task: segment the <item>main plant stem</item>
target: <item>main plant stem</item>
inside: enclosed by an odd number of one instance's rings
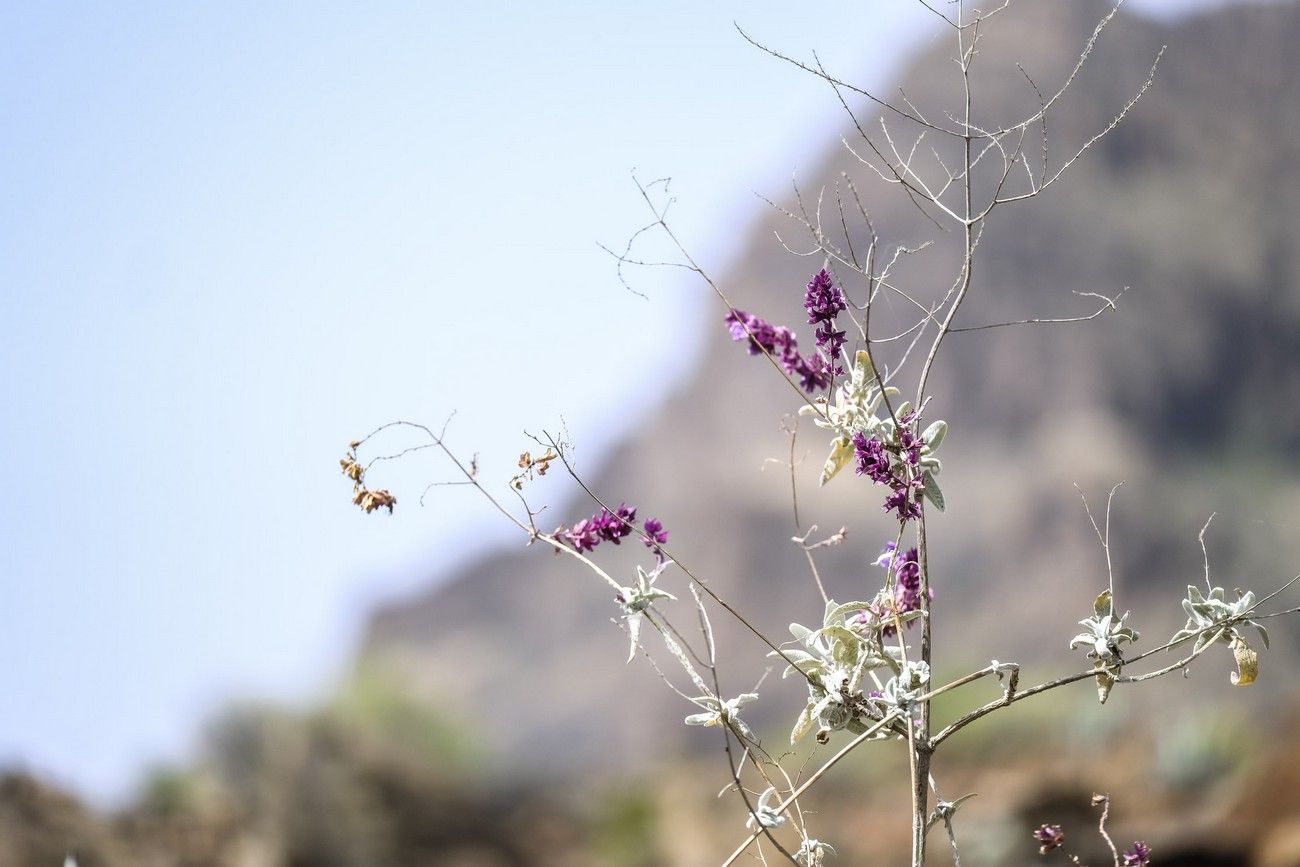
[[[963,252],[962,270],[956,295],[941,325],[923,367],[917,394],[917,407],[924,406],[927,378],[940,346],[952,326],[953,320],[971,285],[975,239],[972,194],[972,101],[970,79],[970,64],[974,53],[976,36],[968,46],[965,37],[964,2],[957,0],[956,23],[958,54],[964,95],[963,154],[964,173],[962,184],[964,197]],[[931,761],[935,747],[930,738],[930,701],[921,703],[919,718],[911,741],[912,867],[924,867],[927,824],[929,816],[928,798]],[[920,659],[932,670],[932,608],[929,590],[928,552],[924,505],[917,527],[918,564],[920,569],[921,640]]]
[[[929,813],[928,802],[928,785],[933,748],[930,742],[930,701],[921,702],[919,717],[914,724],[914,733],[909,743],[911,747],[912,867],[922,867],[925,856],[927,822]],[[920,602],[922,610],[920,655],[923,662],[929,667],[932,657],[931,632],[931,608],[928,586],[928,563],[924,511],[918,522],[918,563],[920,571]]]

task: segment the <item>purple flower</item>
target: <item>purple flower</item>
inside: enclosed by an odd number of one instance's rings
[[[895,579],[893,604],[892,609],[882,605],[873,608],[875,614],[882,619],[889,619],[895,612],[900,615],[921,609],[921,574],[917,547],[910,548],[904,553],[898,553],[895,542],[887,542],[876,564],[893,570]],[[894,635],[894,627],[886,625],[883,630],[886,637]],[[929,590],[927,594],[930,599],[934,598],[933,590]]]
[[[559,534],[574,550],[580,552],[594,550],[601,540],[601,536],[597,527],[592,519],[585,519],[576,523],[571,530],[564,531]]]
[[[1060,826],[1045,824],[1033,832],[1033,837],[1040,845],[1040,854],[1046,854],[1063,845],[1065,836]]]
[[[748,341],[747,348],[751,356],[765,352],[773,357],[789,375],[797,377],[803,389],[810,392],[828,388],[832,375],[843,371],[834,367],[825,358],[815,353],[806,357],[800,354],[796,337],[788,328],[772,325],[763,319],[734,308],[724,319],[732,339],[736,341]]]
[[[921,511],[919,499],[913,496],[911,485],[906,485],[895,488],[886,498],[882,508],[887,513],[893,510],[897,510],[897,516],[901,522],[921,518]]]
[[[569,529],[559,528],[554,535],[574,550],[580,552],[593,551],[603,540],[618,545],[622,538],[634,533],[637,509],[624,503],[612,512],[603,508],[591,517],[577,522]],[[658,545],[666,543],[669,534],[657,519],[648,519],[645,523],[644,543],[654,551],[656,558],[662,560],[663,554]]]
[[[813,355],[805,359],[801,359],[802,363],[799,368],[790,372],[799,376],[801,386],[805,391],[812,392],[827,388],[830,384],[832,373],[831,367],[821,355]]]
[[[923,439],[912,431],[910,424],[915,416],[915,412],[910,412],[899,419],[902,426],[898,437],[900,449],[904,461],[910,465],[915,466],[919,463],[921,451],[924,445]]]
[[[1150,847],[1141,841],[1135,841],[1129,849],[1124,852],[1122,863],[1123,867],[1148,867],[1151,851]]]
[[[788,329],[775,327],[759,317],[751,315],[739,309],[733,309],[724,319],[733,340],[738,341],[748,340],[747,348],[751,355],[761,354],[765,350],[768,354],[779,355],[794,338]]]
[[[873,436],[869,438],[859,431],[852,438],[857,464],[855,470],[857,474],[869,476],[877,484],[890,484],[894,478],[888,455],[879,439]]]
[[[845,310],[847,306],[841,289],[833,285],[832,277],[826,269],[821,269],[811,279],[807,285],[804,302],[809,324],[826,323],[833,321],[839,313]]]
[[[635,507],[629,508],[625,504],[621,504],[613,514],[604,508],[589,521],[595,526],[597,532],[602,540],[618,545],[621,539],[631,533],[633,529],[630,525],[635,521],[636,513]]]
[[[819,325],[815,331],[816,344],[832,359],[837,359],[845,342],[846,332],[836,330],[833,322],[824,322]],[[842,369],[836,372],[842,373]]]
[[[647,546],[653,547],[656,544],[663,544],[667,542],[668,538],[668,533],[663,527],[662,523],[657,518],[650,518],[645,521],[644,528],[646,538],[643,540]]]

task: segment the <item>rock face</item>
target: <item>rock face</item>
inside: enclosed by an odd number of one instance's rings
[[[940,669],[1014,658],[1055,672],[1077,665],[1063,646],[1105,580],[1104,560],[1079,505],[1075,482],[1098,504],[1114,482],[1127,481],[1115,504],[1115,554],[1121,600],[1152,639],[1179,624],[1181,587],[1201,574],[1197,532],[1212,511],[1211,561],[1220,583],[1271,590],[1297,570],[1300,476],[1291,457],[1300,441],[1300,90],[1300,4],[1235,6],[1167,25],[1120,13],[1050,123],[1054,165],[1107,124],[1144,81],[1160,45],[1169,44],[1154,85],[1126,121],[1041,198],[994,214],[983,239],[964,325],[1080,315],[1096,306],[1072,292],[1125,293],[1117,311],[1086,324],[1016,327],[953,335],[932,381],[930,416],[951,423],[944,451],[947,513],[933,520],[933,580]],[[397,673],[412,694],[461,715],[513,772],[642,768],[686,745],[714,748],[713,732],[663,724],[689,711],[644,665],[624,666],[625,637],[607,623],[616,612],[609,593],[565,558],[523,549],[491,557],[375,614],[362,653],[365,664]],[[678,558],[779,641],[790,619],[816,620],[821,606],[794,534],[788,471],[764,461],[791,453],[777,422],[798,403],[767,366],[728,340],[716,302],[701,315],[706,346],[697,369],[649,420],[628,434],[585,479],[603,498],[634,502],[666,522]],[[1058,86],[1106,5],[1025,0],[994,20],[976,68],[977,119],[984,126],[1021,116],[1037,105],[1016,61],[1046,90]],[[847,524],[849,539],[818,562],[832,595],[843,600],[873,593],[881,579],[870,563],[889,532],[878,491],[852,475],[815,488],[827,438],[805,423],[797,441],[800,519],[829,533]],[[928,298],[952,283],[953,245],[893,190],[878,184],[834,136],[818,169],[799,181],[811,200],[847,172],[856,180],[886,244],[937,243],[905,264],[899,281]],[[794,327],[811,346],[800,305],[804,283],[820,262],[791,256],[773,238],[774,231],[797,243],[799,227],[773,210],[755,225],[749,245],[720,281],[738,307]],[[953,104],[955,77],[947,50],[935,47],[903,77],[909,97],[934,117]],[[764,647],[717,612],[725,692],[745,692],[764,669]],[[770,680],[756,722],[781,727],[799,690]],[[1173,699],[1219,683],[1230,662],[1219,658],[1189,684],[1166,688]],[[885,298],[873,334],[907,320],[905,303]],[[1284,670],[1294,645],[1282,627],[1264,669]],[[620,550],[606,561],[613,574],[629,574],[634,552]],[[575,497],[559,513],[572,522],[593,509]],[[864,126],[873,120],[867,105],[853,106]],[[899,357],[892,343],[881,350],[892,365]],[[679,573],[671,589],[688,600]]]

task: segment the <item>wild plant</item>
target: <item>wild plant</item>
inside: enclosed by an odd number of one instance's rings
[[[792,207],[772,203],[805,238],[786,250],[811,262],[801,298],[813,345],[801,344],[793,329],[737,307],[728,290],[698,263],[667,221],[667,184],[635,182],[651,217],[614,256],[621,281],[635,267],[672,266],[693,274],[719,301],[723,332],[787,385],[799,419],[811,420],[828,456],[816,472],[819,484],[859,485],[893,524],[891,533],[863,552],[862,594],[843,601],[829,597],[816,562],[821,549],[848,543],[844,529],[816,540],[813,527],[794,539],[806,557],[820,603],[820,621],[790,624],[788,638],[766,635],[668,543],[669,532],[657,518],[594,491],[574,469],[568,438],[543,433],[528,444],[506,491],[497,493],[481,482],[477,462],[454,454],[441,430],[406,421],[391,422],[350,445],[341,467],[354,485],[354,502],[367,512],[396,506],[394,494],[366,482],[374,464],[425,449],[439,450],[460,474],[456,483],[472,487],[528,540],[574,560],[604,584],[611,597],[611,617],[627,633],[627,663],[640,655],[680,697],[687,714],[666,723],[718,728],[725,748],[729,791],[737,798],[735,846],[716,860],[725,867],[748,855],[811,867],[833,857],[836,828],[818,828],[800,800],[850,754],[864,747],[905,750],[910,776],[911,865],[923,865],[931,832],[941,828],[955,865],[960,863],[958,810],[970,796],[944,798],[933,771],[934,756],[959,731],[1014,704],[1089,680],[1103,705],[1114,690],[1182,671],[1223,645],[1232,653],[1231,685],[1251,685],[1269,637],[1261,621],[1299,611],[1269,607],[1297,578],[1262,597],[1213,585],[1205,552],[1204,588],[1191,584],[1181,603],[1188,620],[1181,630],[1143,651],[1136,616],[1122,608],[1111,562],[1111,489],[1100,521],[1084,501],[1085,514],[1105,555],[1106,573],[1078,634],[1061,642],[1080,652],[1082,667],[1039,684],[1021,685],[1019,663],[995,660],[947,683],[933,682],[934,606],[943,602],[944,577],[931,571],[931,544],[944,508],[942,447],[962,426],[931,418],[930,378],[952,335],[1013,327],[1061,328],[1115,312],[1119,295],[1090,294],[1088,311],[1078,316],[978,322],[973,277],[991,215],[1045,195],[1096,143],[1122,123],[1153,84],[1163,48],[1108,124],[1062,151],[1048,128],[1123,2],[1100,19],[1054,87],[1045,88],[1021,68],[1029,107],[1012,123],[981,122],[971,77],[986,33],[1009,8],[1010,0],[981,11],[970,0],[918,1],[953,43],[957,85],[955,111],[920,107],[903,91],[890,100],[830,73],[815,55],[805,62],[739,33],[761,51],[827,84],[856,134],[843,143],[865,177],[905,198],[938,234],[956,241],[955,269],[947,286],[905,286],[903,263],[929,252],[932,243],[887,245],[872,218],[860,180],[848,176],[811,197],[795,186]],[[741,624],[784,677],[807,686],[803,701],[787,709],[790,745],[811,739],[814,761],[761,739],[745,718],[764,697],[762,686],[735,695],[723,690],[712,619],[720,614]],[[567,472],[591,503],[591,513],[547,531],[527,493],[536,479],[557,467]],[[998,689],[940,728],[931,717],[934,698],[957,690],[975,697],[980,682],[997,682]],[[615,577],[602,565],[601,550],[624,542],[645,547],[645,561],[632,575]],[[1108,797],[1098,794],[1099,827],[1117,867],[1148,864],[1151,850],[1140,840],[1121,852],[1107,833]],[[417,431],[424,441],[397,453],[361,458],[396,427]],[[910,324],[884,334],[871,315],[884,299],[913,311]],[[1066,852],[1061,826],[1048,824],[1033,833],[1041,853]],[[669,246],[673,258],[654,262],[637,254],[638,244],[652,233]],[[669,677],[647,648],[656,641],[681,671]],[[862,104],[878,114],[865,120]]]

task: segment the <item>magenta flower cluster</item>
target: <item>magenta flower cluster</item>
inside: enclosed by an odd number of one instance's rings
[[[835,285],[829,272],[823,268],[812,277],[806,288],[804,304],[808,317],[808,324],[818,325],[815,334],[816,343],[828,365],[833,366],[835,375],[843,375],[843,369],[838,363],[847,332],[836,330],[836,317],[848,307],[841,289]]]
[[[562,528],[555,533],[559,539],[578,552],[592,551],[602,542],[609,542],[616,545],[633,532],[637,509],[621,504],[613,513],[603,508],[591,517],[577,522],[569,529]],[[643,523],[642,542],[653,551],[657,559],[662,560],[665,556],[660,546],[668,541],[668,533],[658,519],[650,518]]]
[[[798,378],[800,386],[810,393],[827,388],[831,380],[831,370],[822,356],[815,353],[805,357],[799,353],[797,339],[788,328],[772,325],[765,320],[734,308],[725,318],[732,339],[736,341],[748,340],[748,351],[753,356],[765,351],[775,359],[787,373]]]
[[[815,336],[818,351],[805,356],[800,353],[797,340],[792,331],[784,326],[775,326],[761,318],[733,308],[724,319],[734,342],[747,341],[748,353],[755,355],[765,352],[775,359],[788,374],[797,378],[801,387],[810,393],[828,388],[834,376],[842,375],[844,371],[838,360],[845,341],[845,332],[836,329],[836,317],[848,307],[844,295],[826,269],[822,269],[807,283],[803,305],[808,315],[808,323],[817,325]]]
[[[1122,863],[1123,867],[1147,867],[1151,854],[1151,848],[1141,841],[1135,841],[1129,849],[1124,852]]]
[[[1045,824],[1033,832],[1033,837],[1040,845],[1040,854],[1045,854],[1058,848],[1064,843],[1065,836],[1060,826]]]
[[[884,512],[896,511],[898,519],[903,522],[921,517],[921,500],[924,481],[921,473],[916,470],[924,441],[911,430],[910,424],[915,416],[912,412],[900,419],[901,429],[897,437],[898,461],[894,460],[888,447],[876,436],[869,437],[859,431],[852,439],[856,460],[856,474],[869,476],[876,484],[887,486],[892,490],[883,503]]]
[[[874,561],[877,566],[893,571],[895,577],[893,610],[901,615],[921,608],[921,575],[917,548],[913,547],[902,553],[898,552],[896,542],[890,541],[885,544],[880,556]],[[893,612],[883,611],[875,611],[876,616],[886,618]],[[885,635],[893,635],[892,627],[885,627]],[[928,589],[928,595],[931,600],[934,596],[933,589]]]

